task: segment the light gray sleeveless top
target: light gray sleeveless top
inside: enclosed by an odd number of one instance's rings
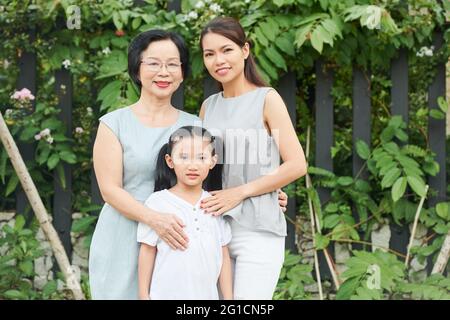
[[[212,95],[205,100],[205,111],[203,124],[213,135],[222,138],[225,153],[219,157],[219,163],[224,163],[223,180],[223,188],[229,188],[245,184],[271,172],[279,166],[280,158],[278,149],[275,143],[276,135],[270,136],[265,128],[263,118],[263,111],[265,98],[268,91],[274,89],[267,87],[261,87],[236,97],[224,98],[222,92]],[[233,218],[240,224],[251,229],[271,232],[281,236],[286,236],[286,221],[283,213],[278,203],[278,195],[276,191],[245,199],[241,204],[224,214]]]

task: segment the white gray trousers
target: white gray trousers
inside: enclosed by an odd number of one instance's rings
[[[268,232],[251,230],[238,224],[234,219],[229,219],[232,233],[232,238],[229,244],[229,250],[232,264],[233,278],[233,291],[235,300],[271,300],[277,284],[284,261],[285,241],[285,237]]]

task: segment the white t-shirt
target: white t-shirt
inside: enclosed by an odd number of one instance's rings
[[[218,293],[217,284],[222,265],[222,247],[228,244],[231,239],[231,230],[229,225],[222,216],[214,216],[204,213],[200,207],[200,200],[211,196],[208,192],[204,191],[195,206],[166,189],[150,194],[144,205],[158,212],[176,214],[186,225],[183,230],[189,238],[188,248],[184,250],[173,250],[162,240],[158,236],[155,231],[145,224],[139,222],[137,232],[137,241],[146,244],[157,247],[157,251],[150,288],[150,298],[154,300],[218,300]]]

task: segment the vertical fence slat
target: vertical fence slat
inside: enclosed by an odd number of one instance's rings
[[[23,52],[18,61],[20,70],[17,83],[17,89],[28,88],[35,97],[36,95],[37,60],[36,54],[32,52]],[[26,207],[30,208],[30,206],[24,191],[19,184],[16,194],[16,210],[17,214],[25,214]],[[24,161],[29,161],[30,162],[34,160],[35,147],[34,144],[27,144],[22,142],[18,142],[18,148]],[[36,31],[34,28],[29,31],[29,42],[33,43],[36,37]],[[33,100],[33,109],[35,106],[35,100]]]
[[[181,110],[184,109],[184,85],[183,82],[173,95],[171,103],[177,108]],[[168,11],[175,11],[176,13],[180,13],[181,11],[181,0],[170,0],[172,1],[168,1],[167,8]]]
[[[69,258],[71,260],[72,249],[70,233],[71,229],[72,219],[71,194],[72,196],[72,165],[65,163],[63,165],[65,178],[66,188],[64,189],[56,172],[54,174],[54,184],[55,192],[53,200],[53,223]],[[62,110],[58,117],[66,125],[66,135],[71,138],[72,128],[72,117],[73,95],[72,74],[67,70],[62,69],[55,72],[55,88],[58,98],[58,108]]]
[[[365,161],[359,157],[356,151],[356,142],[360,140],[364,141],[369,147],[371,144],[371,100],[370,77],[370,73],[368,70],[367,72],[358,67],[354,66],[353,68],[352,95],[353,106],[352,131],[353,149],[352,160],[353,178],[357,176],[361,169],[362,170],[358,177],[359,179],[367,180],[369,175],[367,170],[362,168]],[[354,205],[351,209],[356,222],[360,223],[360,216]],[[362,245],[358,244],[352,244],[353,249],[362,250]],[[359,232],[360,237],[364,237],[364,232]]]
[[[289,72],[280,78],[278,90],[284,101],[285,102],[294,127],[296,127],[296,90],[297,92],[296,83],[296,76],[294,72]],[[285,242],[286,249],[290,250],[291,252],[298,253],[297,247],[295,241],[296,236],[295,233],[295,225],[288,221],[287,226],[287,236]],[[288,200],[288,205],[286,214],[292,221],[296,222],[296,201],[295,196],[291,196]]]
[[[428,134],[430,149],[436,153],[436,160],[439,164],[440,168],[439,173],[434,177],[430,177],[428,180],[430,187],[438,192],[437,196],[429,198],[429,204],[434,205],[438,202],[446,200],[446,165],[445,161],[446,153],[446,143],[445,138],[446,134],[445,127],[445,118],[441,120],[432,118],[430,116],[428,126]],[[428,106],[430,110],[439,108],[437,102],[437,97],[446,97],[446,92],[445,63],[439,63],[436,68],[436,74],[434,79],[428,90]],[[434,35],[434,44],[435,50],[439,50],[443,43],[443,36],[442,32],[439,32]]]
[[[205,99],[209,97],[209,96],[218,92],[219,92],[219,89],[215,80],[208,74],[207,74],[204,79],[203,82],[203,98]]]
[[[446,120],[445,118],[441,120],[429,117],[428,128],[428,133],[429,147],[436,155],[436,160],[439,165],[440,170],[435,177],[430,176],[428,179],[428,183],[431,189],[437,191],[437,196],[428,198],[428,205],[433,206],[442,201],[446,201],[446,190],[447,186],[446,175]],[[436,73],[432,83],[428,89],[428,106],[430,110],[435,109],[439,109],[437,102],[437,97],[446,97],[446,77],[445,73],[446,69],[445,63],[439,63],[436,67]],[[443,31],[439,31],[434,34],[433,44],[436,52],[438,50],[443,46]],[[433,265],[432,255],[427,258],[427,272],[431,273]],[[431,235],[432,231],[430,230],[428,235]]]
[[[316,119],[315,128],[316,141],[315,146],[315,166],[331,171],[333,171],[333,162],[331,154],[331,149],[333,145],[333,133],[334,119],[333,100],[331,93],[334,75],[334,71],[326,67],[322,60],[318,60],[315,65],[316,85],[315,96],[316,100],[315,119]],[[317,190],[322,204],[328,201],[331,195],[330,190],[323,188],[318,188]],[[327,267],[322,267],[321,272],[323,279],[331,279],[331,273]],[[322,266],[327,266],[326,260],[322,251],[318,251],[319,263]],[[328,247],[330,254],[334,255],[333,245]]]
[[[401,49],[398,56],[391,63],[391,79],[392,83],[391,92],[391,115],[401,115],[404,121],[407,123],[409,122],[408,110],[409,106],[408,97],[409,84],[408,71],[408,53],[406,49]],[[389,245],[391,249],[401,253],[406,254],[410,233],[407,224],[400,226],[395,223],[391,223],[390,226],[391,235]],[[399,141],[400,145],[401,141]]]

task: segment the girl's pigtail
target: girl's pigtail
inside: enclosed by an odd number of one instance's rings
[[[167,143],[162,146],[159,152],[157,159],[155,179],[154,192],[162,190],[171,188],[174,184],[176,180],[176,176],[173,170],[168,167],[165,159],[165,155],[169,153],[169,144]]]

